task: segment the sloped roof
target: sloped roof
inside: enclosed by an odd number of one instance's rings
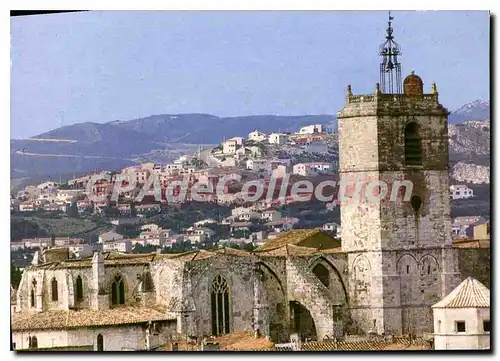
[[[273,240],[268,241],[254,251],[256,252],[265,251],[278,248],[284,245],[289,244],[297,246],[308,247],[320,249],[328,249],[340,247],[340,241],[317,229],[300,229],[287,232]]]
[[[310,255],[314,254],[318,252],[318,248],[296,246],[292,244],[284,244],[284,245],[271,249],[267,250],[263,250],[257,253],[260,256],[280,256],[284,257],[291,256],[303,256]]]
[[[105,326],[142,323],[150,321],[157,321],[174,320],[175,317],[168,315],[166,307],[156,305],[150,307],[132,306],[118,307],[100,311],[88,309],[78,310],[58,310],[39,312],[14,312],[11,317],[12,331],[30,330],[60,329],[97,326]]]
[[[423,349],[430,349],[430,344],[421,337],[412,339],[404,336],[394,337],[392,341],[381,339],[367,340],[351,341],[341,340],[337,341],[333,340],[315,341],[303,344],[302,351],[350,351],[389,350],[400,350]]]
[[[103,252],[105,266],[120,264],[135,265],[146,264],[154,260],[154,258],[158,256],[156,253],[144,254],[133,254],[114,252]],[[84,268],[92,266],[92,255],[86,258],[73,260],[69,259],[65,261],[47,263],[36,266],[29,266],[39,269],[52,269],[75,268]]]
[[[436,304],[431,307],[434,308],[490,308],[490,290],[477,280],[471,277],[468,277],[449,294]]]

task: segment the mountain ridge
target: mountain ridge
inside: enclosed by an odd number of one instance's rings
[[[143,159],[156,150],[163,152],[165,162],[172,161],[175,156],[175,150],[183,147],[187,144],[197,145],[208,144],[217,144],[230,137],[239,136],[245,137],[251,132],[257,129],[266,133],[282,131],[298,131],[301,126],[312,124],[321,124],[336,131],[337,123],[335,116],[326,114],[289,116],[283,115],[258,115],[222,117],[204,113],[188,113],[184,114],[162,114],[129,120],[115,120],[107,123],[83,122],[58,128],[27,139],[11,139],[11,177],[16,178],[33,176],[68,174],[75,172],[86,172],[95,169],[116,169],[135,164],[134,159],[138,157]],[[489,137],[489,131],[483,135],[480,128],[469,126],[462,119],[473,120],[489,112],[489,102],[476,100],[466,104],[451,113],[449,119],[450,128],[459,127],[449,135],[461,138],[450,141],[450,162],[460,162],[466,154],[482,165],[489,165],[489,141],[487,145],[488,154],[484,153],[480,143],[485,144],[485,136]],[[474,151],[468,153],[467,148],[482,150],[478,156]],[[75,142],[62,142],[57,140],[71,140]],[[454,147],[462,149],[454,152]]]

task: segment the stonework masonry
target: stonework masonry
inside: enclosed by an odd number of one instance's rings
[[[427,95],[420,91],[417,95],[403,94],[381,94],[378,90],[372,95],[352,96],[349,87],[345,107],[338,113],[339,127],[339,165],[340,179],[346,181],[383,181],[389,185],[394,185],[396,181],[410,180],[413,184],[412,199],[403,200],[403,193],[395,200],[388,197],[375,201],[362,198],[349,204],[341,204],[342,250],[348,254],[350,313],[353,323],[351,331],[357,333],[373,332],[394,334],[432,332],[432,314],[429,306],[447,294],[460,282],[456,249],[452,248],[448,177],[447,110],[439,104],[437,92]],[[410,163],[408,156],[407,129],[419,129],[413,136],[418,142],[416,153],[419,161]]]
[[[95,253],[92,257],[70,260],[67,254],[54,248],[35,255],[33,264],[24,270],[17,294],[17,308],[11,319],[16,348],[28,348],[30,336],[37,337],[38,347],[97,346],[97,335],[102,336],[104,350],[145,349],[172,339],[195,337],[199,340],[207,336],[251,330],[278,343],[289,342],[291,334],[318,339],[375,333],[398,335],[432,333],[433,325],[431,306],[454,289],[460,281],[460,271],[468,275],[482,266],[479,277],[483,282],[489,272],[489,252],[454,248],[452,244],[448,175],[447,110],[439,104],[435,85],[432,94],[381,94],[378,88],[375,94],[355,96],[348,91],[345,107],[338,114],[339,134],[340,178],[345,181],[382,181],[389,185],[407,180],[413,183],[411,199],[385,197],[375,201],[361,197],[341,206],[342,243],[317,230],[294,230],[266,243],[253,252],[225,248],[176,254],[149,254]],[[84,309],[89,319],[78,319]],[[105,318],[112,311],[117,319]],[[156,309],[151,316],[148,307]],[[354,190],[348,187],[347,196]]]

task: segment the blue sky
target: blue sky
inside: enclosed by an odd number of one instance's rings
[[[221,116],[264,114],[294,115],[307,114],[334,114],[343,106],[345,86],[350,83],[354,93],[374,92],[379,66],[378,46],[384,39],[388,13],[382,12],[311,11],[209,12],[121,12],[116,11],[60,14],[11,18],[11,85],[11,138],[26,138],[60,127],[62,116],[66,125],[88,121],[102,123],[117,120],[127,120],[161,113],[208,113]],[[395,40],[403,47],[402,67],[404,76],[413,70],[422,77],[428,92],[431,82],[436,82],[443,105],[452,110],[474,99],[489,100],[489,13],[482,11],[396,12],[393,21]]]

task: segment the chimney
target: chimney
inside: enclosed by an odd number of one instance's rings
[[[91,308],[94,310],[102,310],[109,309],[109,300],[108,295],[104,287],[105,280],[104,259],[103,255],[99,252],[95,252],[93,256],[92,263],[92,278],[91,285],[92,283]]]

